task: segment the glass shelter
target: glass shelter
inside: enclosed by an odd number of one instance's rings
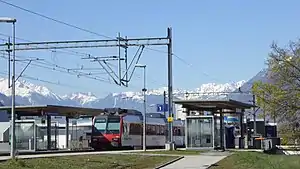
[[[234,114],[238,116],[240,124],[238,124],[241,131],[243,130],[243,118],[245,109],[249,109],[253,107],[253,105],[229,99],[225,99],[223,100],[182,100],[174,101],[175,104],[181,104],[185,111],[186,115],[185,140],[187,149],[218,149],[225,150],[225,148],[232,148],[232,142],[234,142],[234,132],[229,128],[224,123],[224,114]],[[244,133],[242,131],[238,138],[239,148],[244,148]],[[210,112],[208,115],[203,112]],[[226,141],[228,142],[226,145]]]
[[[16,106],[15,109],[16,116],[15,127],[15,147],[18,152],[33,151],[42,151],[63,149],[66,150],[70,150],[87,148],[90,140],[90,134],[92,122],[91,118],[102,113],[105,113],[104,109],[98,109],[77,107],[49,105],[33,106]],[[5,152],[9,152],[11,145],[11,127],[9,122],[11,118],[11,106],[0,106],[0,112],[7,117],[8,121],[4,123],[0,127],[3,136],[2,151]],[[71,119],[80,122],[80,125],[71,123]],[[79,119],[88,119],[86,122]]]

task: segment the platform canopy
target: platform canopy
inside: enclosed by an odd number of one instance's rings
[[[200,111],[208,111],[215,110],[226,109],[235,111],[237,109],[249,109],[253,107],[255,107],[255,105],[237,101],[236,100],[228,99],[220,99],[216,100],[178,100],[172,101],[176,104],[181,104],[183,108],[187,108]]]
[[[53,116],[65,116],[71,118],[77,117],[81,115],[91,116],[95,116],[104,113],[104,109],[85,108],[81,107],[62,106],[54,105],[39,105],[37,106],[32,105],[28,106],[16,106],[15,109],[16,114],[17,114],[21,116],[39,116],[48,115],[46,114]],[[11,106],[2,106],[1,108],[0,106],[0,111],[6,111],[7,113],[11,113]]]

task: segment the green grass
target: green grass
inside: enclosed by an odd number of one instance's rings
[[[57,157],[49,158],[22,159],[11,161],[1,162],[0,169],[138,169],[153,168],[178,157],[162,156],[149,156],[137,155],[119,154],[117,155],[96,155],[74,156]]]
[[[296,169],[300,168],[300,157],[298,156],[275,155],[270,155],[262,153],[256,152],[236,152],[232,155],[227,157],[220,161],[210,168],[211,169]]]
[[[205,152],[205,150],[174,150],[172,151],[151,151],[141,152],[139,153],[155,154],[162,154],[177,155],[199,155],[203,152]]]

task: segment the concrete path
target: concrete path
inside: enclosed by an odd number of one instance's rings
[[[214,164],[219,161],[226,157],[227,156],[216,156],[202,155],[199,155],[195,156],[186,156],[182,159],[169,165],[162,168],[160,169],[206,169],[213,164]]]

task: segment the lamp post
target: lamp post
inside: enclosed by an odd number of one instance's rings
[[[12,84],[11,82],[12,91],[11,116],[11,146],[10,155],[13,160],[15,157],[15,38],[15,27],[16,19],[12,18],[4,17],[0,17],[0,23],[12,23],[13,29],[12,35],[13,37],[13,48],[12,50],[13,54],[12,59],[13,64],[12,67]]]
[[[144,74],[144,86],[142,90],[144,99],[143,101],[144,103],[143,102],[144,107],[144,111],[143,126],[143,151],[146,151],[146,90],[147,92],[146,85],[146,65],[138,64],[136,64],[135,67],[143,68]]]

